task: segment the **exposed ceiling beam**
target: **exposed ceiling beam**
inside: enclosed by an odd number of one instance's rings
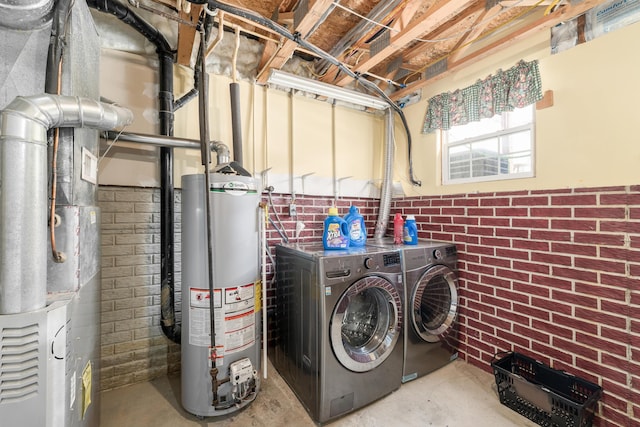
[[[324,13],[332,6],[333,0],[316,0],[314,4],[310,7],[308,12],[294,30],[301,34],[306,35],[315,25],[322,18]],[[263,84],[267,81],[269,73],[269,69],[274,68],[280,69],[289,59],[297,47],[297,43],[291,40],[286,39],[271,61],[269,65],[263,69],[257,77],[257,82]]]
[[[426,13],[421,19],[414,22],[400,32],[391,36],[390,44],[360,64],[354,67],[353,71],[361,74],[365,73],[381,62],[391,54],[407,45],[424,34],[434,30],[445,23],[468,7],[473,5],[476,1],[462,0],[442,0],[431,6]],[[347,84],[352,78],[348,76],[344,76],[336,83],[342,87]]]
[[[195,41],[195,36],[197,32],[196,27],[179,23],[178,32],[178,41],[176,59],[177,63],[184,66],[189,67]],[[180,10],[179,14],[181,19],[192,23],[197,24],[203,5],[192,4],[189,13]]]
[[[461,57],[464,52],[471,46],[471,42],[481,35],[489,25],[492,19],[486,19],[484,18],[497,16],[502,8],[499,4],[492,7],[491,9],[483,11],[478,17],[474,23],[470,31],[463,36],[453,48],[452,53],[447,60],[454,62],[457,59]]]
[[[389,96],[393,99],[397,100],[412,93],[417,90],[431,83],[444,77],[448,74],[474,63],[494,53],[531,36],[540,31],[548,29],[562,22],[568,21],[609,0],[583,0],[581,3],[566,5],[559,8],[555,11],[533,22],[514,32],[509,34],[482,48],[464,57],[453,63],[448,64],[447,71],[430,79],[424,79],[416,81],[410,84],[405,88],[395,92]]]

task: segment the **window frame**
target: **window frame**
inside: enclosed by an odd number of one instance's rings
[[[442,173],[441,179],[443,185],[447,185],[508,180],[515,179],[530,178],[535,177],[536,154],[535,149],[536,136],[535,132],[536,124],[536,113],[535,104],[522,108],[531,108],[531,121],[530,123],[509,128],[505,128],[505,123],[506,117],[503,115],[511,112],[505,112],[501,114],[502,126],[500,130],[488,133],[458,141],[452,143],[448,143],[448,130],[440,130],[439,135],[442,157],[441,167]],[[529,131],[531,136],[530,156],[531,160],[531,170],[526,172],[502,174],[474,177],[469,177],[453,179],[449,178],[450,174],[450,166],[449,151],[451,147],[463,146],[496,138],[504,137],[505,135],[516,134],[525,131]],[[473,164],[471,164],[471,174],[473,171]]]

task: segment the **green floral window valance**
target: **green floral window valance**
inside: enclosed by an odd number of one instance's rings
[[[423,127],[423,133],[429,133],[438,129],[447,130],[454,126],[462,125],[521,107],[532,104],[542,99],[542,89],[537,60],[526,62],[522,60],[513,67],[505,71],[499,70],[495,75],[491,75],[466,88],[440,94],[429,99],[428,106]]]

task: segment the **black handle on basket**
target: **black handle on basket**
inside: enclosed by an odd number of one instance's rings
[[[496,352],[492,358],[491,363],[492,366],[496,360],[497,360],[499,355],[502,356],[505,356],[513,353],[513,351],[509,350],[507,351],[500,351]],[[503,357],[499,357],[501,358]]]

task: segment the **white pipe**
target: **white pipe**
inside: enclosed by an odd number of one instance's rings
[[[268,243],[266,237],[266,225],[267,206],[265,203],[260,214],[262,249],[261,272],[262,294],[262,326],[263,348],[263,378],[267,380],[267,294],[266,271],[266,259],[268,247]]]
[[[378,219],[375,227],[374,238],[378,239],[385,236],[390,214],[390,207],[392,195],[393,165],[394,161],[395,128],[394,113],[392,109],[388,109],[386,114],[385,143],[384,177],[383,177],[380,200],[380,205]]]
[[[125,126],[132,122],[133,114],[128,109],[101,103],[92,99],[47,94],[15,98],[0,114],[0,314],[14,314],[37,310],[46,307],[47,287],[47,208],[48,204],[47,183],[47,129],[59,127],[85,127],[105,130]]]

